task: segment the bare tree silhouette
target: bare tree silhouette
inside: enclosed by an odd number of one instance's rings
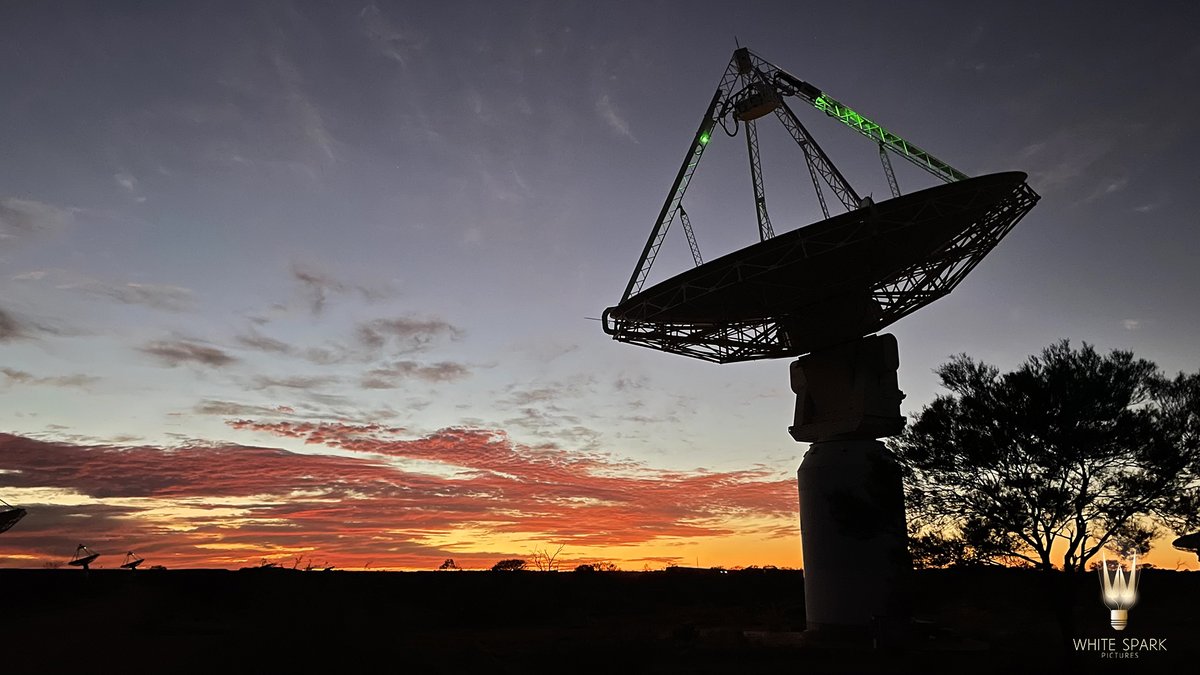
[[[554,571],[558,571],[559,567],[556,561],[557,558],[566,544],[562,544],[557,548],[553,554],[549,554],[548,549],[536,549],[531,555],[532,562],[536,570],[544,572]]]

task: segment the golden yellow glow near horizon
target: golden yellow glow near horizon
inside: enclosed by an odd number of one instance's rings
[[[152,543],[179,567],[226,567],[254,563],[263,560],[304,556],[349,568],[358,567],[375,552],[375,569],[434,570],[444,557],[456,559],[465,569],[486,569],[498,559],[512,557],[530,560],[538,553],[558,553],[559,569],[571,569],[577,564],[608,561],[627,571],[658,570],[669,565],[734,568],[757,566],[803,568],[799,522],[785,517],[729,518],[717,524],[730,533],[716,536],[660,537],[633,543],[592,544],[567,540],[532,531],[506,532],[493,530],[486,522],[439,530],[382,527],[372,532],[325,532],[313,539],[288,543],[286,538],[274,539],[270,531],[296,529],[298,525],[285,519],[254,515],[255,506],[282,503],[279,495],[179,499],[123,498],[91,498],[73,491],[54,488],[25,488],[13,490],[23,501],[63,506],[97,505],[132,509],[125,519],[146,529],[122,543],[113,542],[105,548],[139,550]],[[1139,557],[1142,565],[1168,570],[1200,571],[1196,555],[1171,548],[1171,535],[1157,538],[1149,554]],[[10,551],[0,557],[10,567],[39,566],[47,557],[24,551]],[[429,552],[417,562],[412,555],[396,555],[400,543],[419,547]],[[1053,548],[1054,559],[1061,559],[1062,544]],[[354,543],[354,551],[339,552],[348,543]]]

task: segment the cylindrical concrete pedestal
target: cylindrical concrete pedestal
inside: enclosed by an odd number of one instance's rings
[[[903,622],[909,617],[908,586],[912,563],[908,550],[903,490],[899,467],[879,440],[849,440],[813,442],[801,463],[798,475],[806,614],[808,629],[868,629],[882,622]]]

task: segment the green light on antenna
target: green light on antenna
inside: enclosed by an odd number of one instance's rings
[[[710,134],[706,132],[701,134],[699,138],[699,142],[701,145],[705,145],[709,142],[710,138]]]

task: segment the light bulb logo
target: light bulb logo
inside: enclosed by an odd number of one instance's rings
[[[1127,576],[1118,561],[1117,567],[1112,577],[1109,576],[1107,561],[1102,552],[1102,565],[1099,569],[1102,587],[1102,598],[1104,603],[1110,610],[1110,621],[1113,628],[1119,631],[1125,629],[1128,621],[1128,610],[1136,604],[1137,596],[1137,585],[1140,579],[1140,575],[1137,569],[1137,558],[1134,554],[1131,568]]]

